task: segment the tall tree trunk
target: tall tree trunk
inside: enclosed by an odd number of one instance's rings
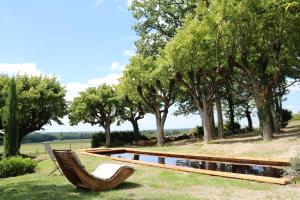
[[[281,123],[282,121],[281,117],[282,107],[282,96],[275,98],[274,102],[275,104],[275,109],[277,114],[280,127],[281,127]]]
[[[232,134],[235,134],[236,133],[235,128],[235,124],[234,109],[234,105],[233,101],[231,97],[229,97],[228,99],[227,97],[229,111],[230,125],[231,130]]]
[[[133,132],[135,140],[138,140],[140,136],[139,128],[138,121],[137,120],[133,120],[131,121],[133,128]]]
[[[156,113],[155,115],[156,119],[157,133],[158,144],[162,146],[164,143],[164,122],[161,117],[160,113]]]
[[[203,126],[204,134],[204,141],[205,143],[209,143],[212,139],[213,138],[212,136],[212,132],[211,121],[209,115],[209,107],[206,102],[203,102],[203,107],[200,112],[201,117]]]
[[[245,111],[245,115],[247,119],[248,123],[248,129],[249,131],[253,131],[253,124],[251,116],[251,111],[250,113],[248,106]]]
[[[218,121],[218,137],[220,138],[224,138],[224,131],[223,116],[222,112],[221,101],[219,96],[217,96],[216,99],[216,106]]]
[[[270,111],[270,102],[271,104],[270,98],[269,98],[265,96],[259,96],[256,100],[257,110],[258,110],[260,122],[262,126],[262,136],[264,140],[271,140],[273,136],[272,125],[272,123]]]
[[[273,124],[273,128],[275,129],[273,129],[275,133],[280,133],[280,126],[278,116],[273,104],[272,102],[270,105],[270,113],[272,117],[272,120],[271,120]]]
[[[267,141],[271,140],[273,136],[271,121],[271,117],[270,114],[267,114],[263,116],[263,139]]]
[[[111,144],[110,129],[110,125],[111,124],[107,125],[104,127],[105,131],[106,142],[105,140],[105,142],[106,146],[110,146]]]
[[[209,108],[209,113],[210,121],[212,132],[212,136],[214,139],[216,135],[215,126],[214,111],[214,109],[213,105],[210,105]]]

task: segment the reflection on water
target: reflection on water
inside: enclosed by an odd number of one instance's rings
[[[110,157],[123,158],[133,160],[138,160],[146,162],[156,163],[176,166],[210,170],[227,172],[244,174],[248,174],[261,176],[274,177],[278,177],[276,178],[282,177],[282,170],[277,168],[269,167],[258,165],[240,165],[228,163],[216,162],[200,160],[191,160],[182,158],[164,157],[151,155],[141,154],[123,153],[118,154],[111,154]]]
[[[158,163],[161,164],[166,164],[165,161],[165,157],[158,157]]]

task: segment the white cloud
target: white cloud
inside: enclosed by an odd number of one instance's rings
[[[111,74],[110,74],[104,77],[91,79],[92,80],[88,80],[87,84],[91,86],[98,86],[104,83],[111,85],[117,84],[118,82],[119,77],[120,79],[121,74],[113,73]]]
[[[25,74],[30,75],[40,75],[43,73],[39,70],[38,70],[35,63],[0,63],[0,72],[1,74],[14,75],[18,74],[23,75]]]
[[[73,99],[79,95],[79,93],[85,90],[89,87],[96,87],[100,85],[105,83],[109,85],[113,85],[118,83],[118,79],[120,78],[121,74],[113,73],[110,74],[104,77],[96,78],[88,80],[86,83],[82,83],[76,82],[66,84],[66,91],[67,89],[66,99],[69,101],[73,100]]]
[[[128,50],[130,49],[126,50],[125,50],[123,54],[123,55],[127,57],[131,57],[135,55],[135,52],[132,50]]]
[[[120,72],[124,70],[126,65],[124,64],[122,64],[116,61],[114,61],[109,68],[111,71],[119,71]]]
[[[53,74],[46,74],[42,73],[42,71],[38,69],[35,63],[0,63],[0,74],[3,74],[11,76],[17,75],[26,75],[41,76],[56,77],[59,81],[60,79],[61,78]]]

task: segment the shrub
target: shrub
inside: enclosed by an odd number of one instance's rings
[[[289,120],[291,120],[293,116],[292,113],[292,111],[286,109],[282,109],[281,114],[281,128],[285,128],[288,124]]]
[[[35,133],[33,133],[28,135],[23,138],[22,143],[34,143],[43,142],[52,141],[58,139],[54,136],[49,134]]]
[[[189,134],[193,134],[195,137],[199,138],[203,138],[204,137],[204,133],[203,126],[196,126],[196,127],[190,130]]]
[[[290,166],[285,168],[284,171],[284,175],[289,177],[291,180],[295,181],[299,181],[300,179],[300,153],[298,153],[295,157],[290,159],[291,164]]]
[[[92,135],[91,143],[91,147],[94,148],[100,147],[101,146],[101,142],[102,144],[104,140],[105,142],[105,137],[103,133],[96,133]]]
[[[15,157],[3,158],[0,162],[0,178],[3,178],[17,176],[35,172],[35,169],[37,165],[37,162],[29,158],[23,158],[19,156],[17,156]]]
[[[114,131],[116,132],[111,132],[111,143],[114,147],[115,146],[126,144],[130,144],[134,142],[132,141],[135,141],[134,133],[131,131]],[[102,146],[105,144],[105,134],[102,132],[98,133],[93,134],[91,142],[92,149],[97,147]],[[146,136],[140,135],[138,139],[139,140],[147,140],[148,138]]]
[[[224,127],[225,131],[225,135],[232,135],[231,128],[232,130],[231,125],[230,121],[226,121]],[[239,123],[235,122],[234,121],[234,125],[235,133],[240,133],[241,131],[241,125]]]

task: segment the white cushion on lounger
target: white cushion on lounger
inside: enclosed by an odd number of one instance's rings
[[[97,167],[92,173],[93,176],[103,179],[109,179],[113,177],[120,169],[120,168],[125,167],[132,168],[130,167],[125,165],[117,164],[110,164],[106,163],[108,164],[103,164]]]

